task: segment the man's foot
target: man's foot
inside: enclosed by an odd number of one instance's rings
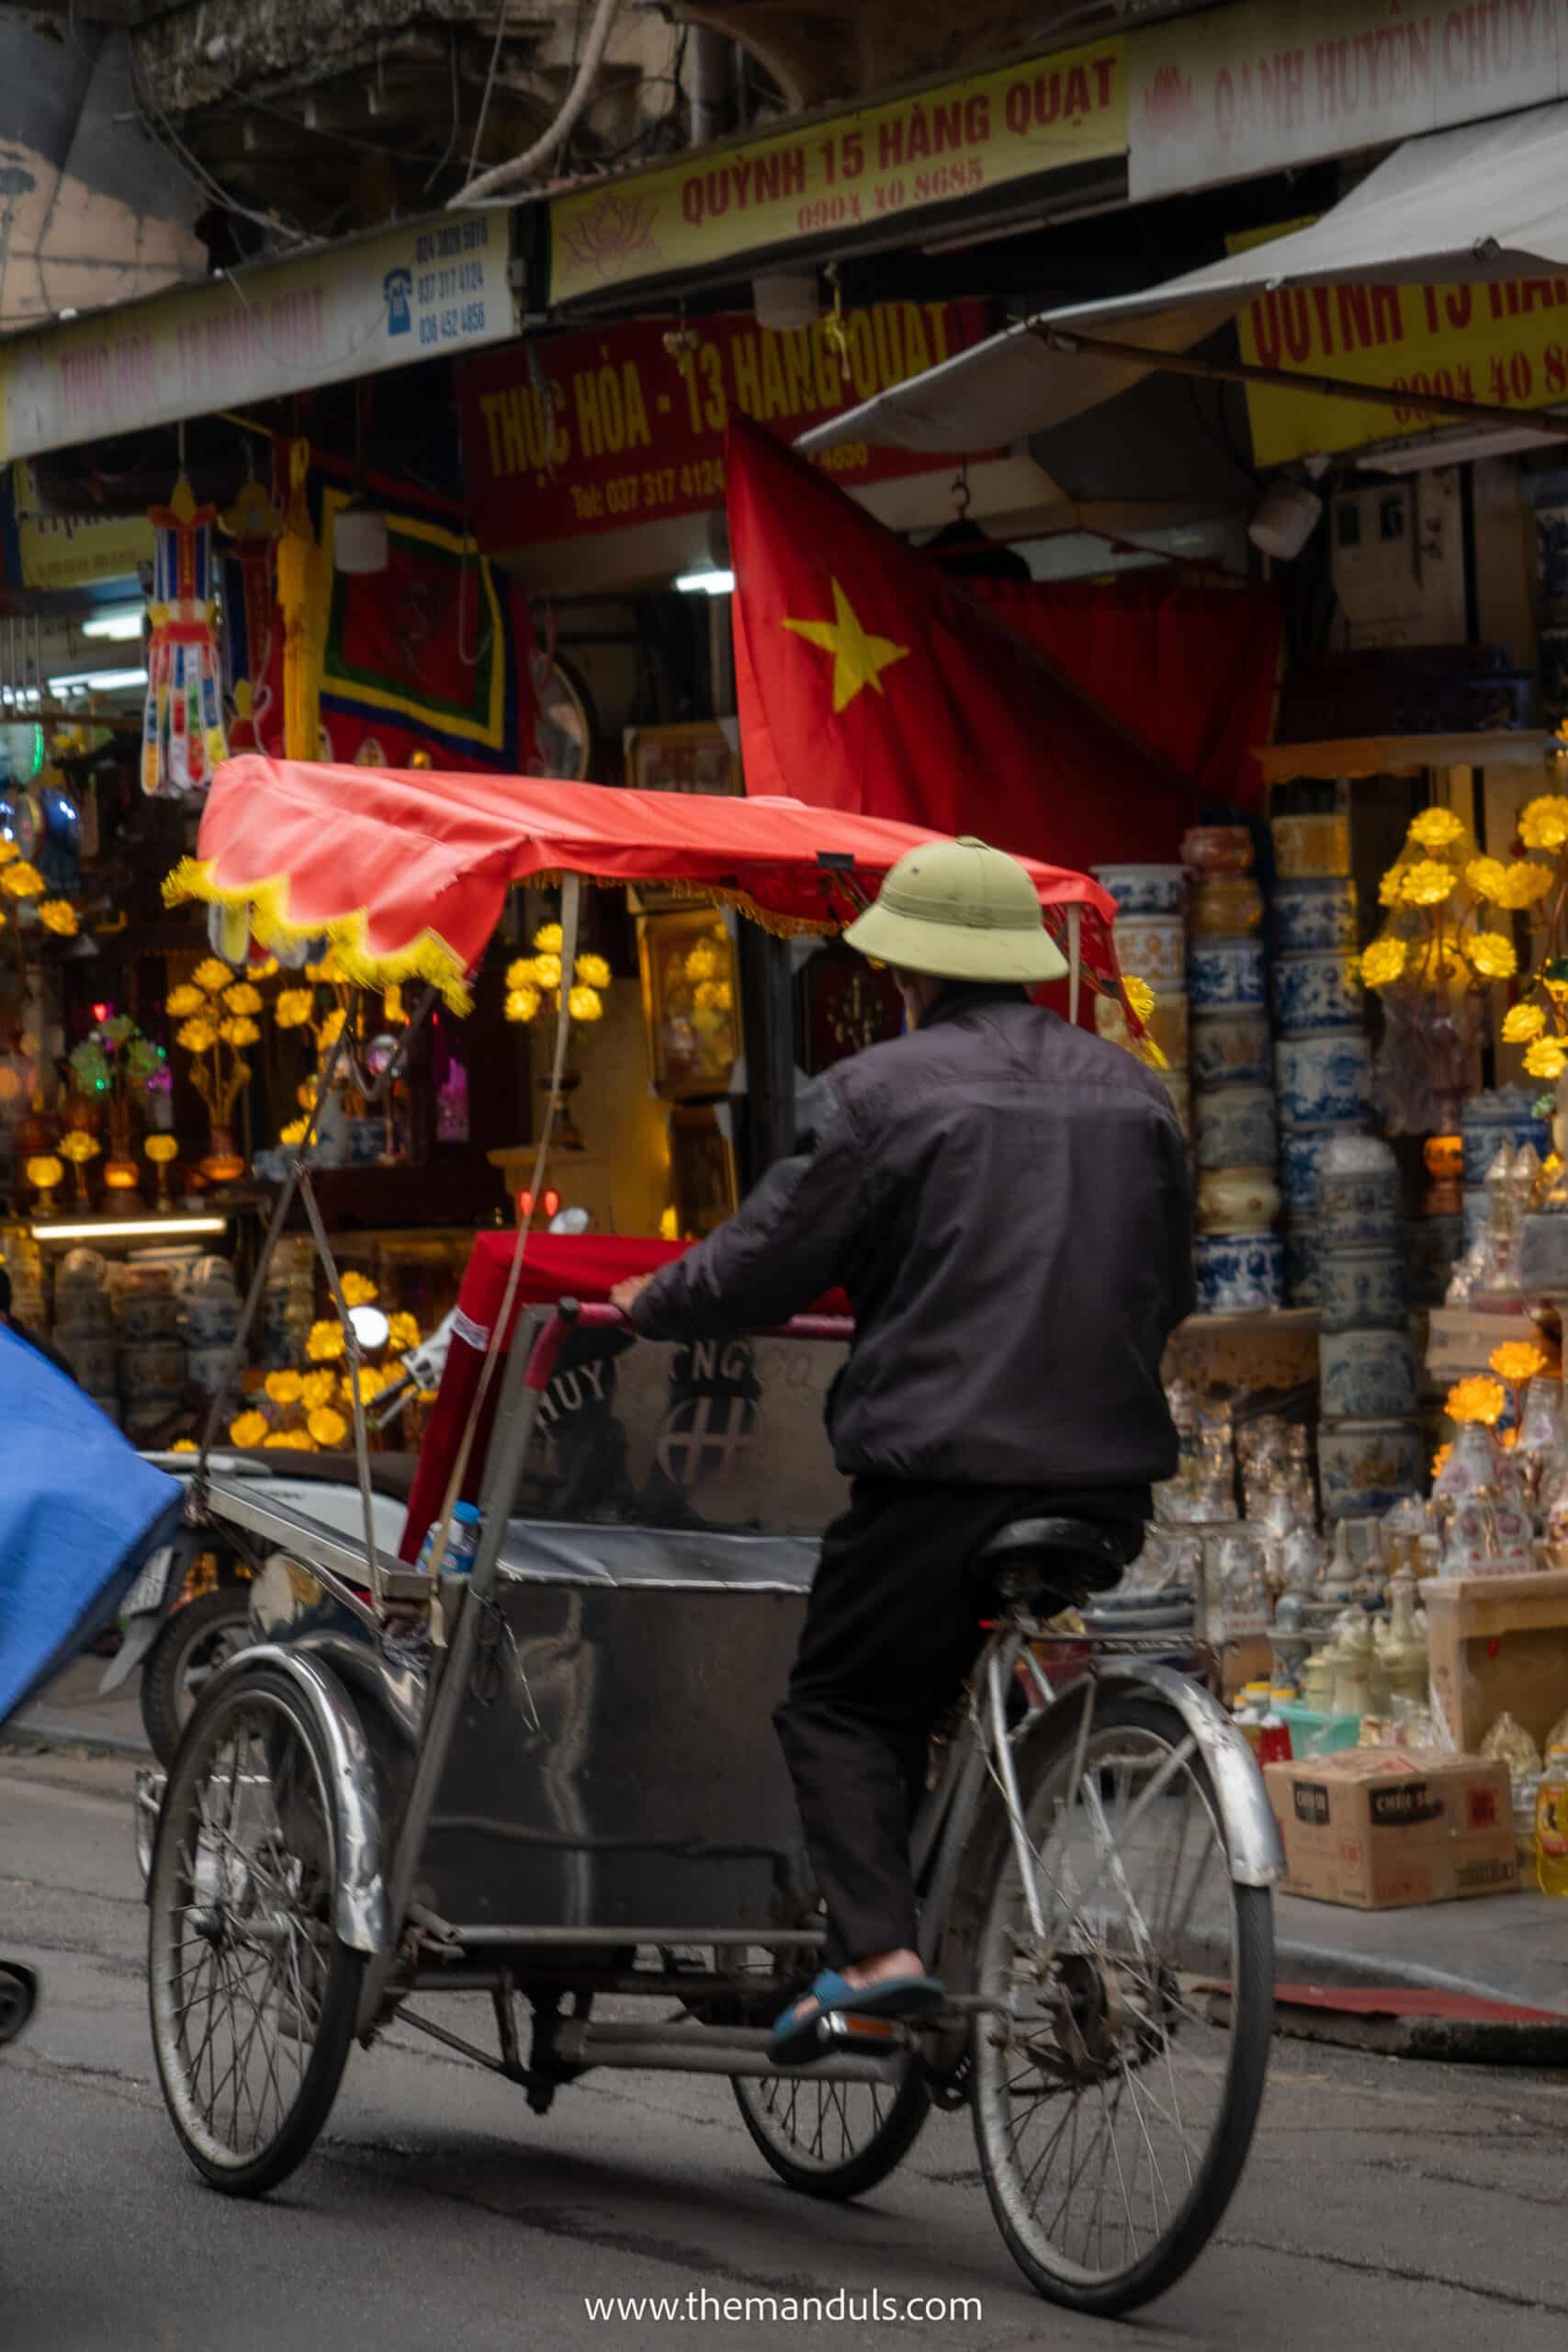
[[[767,2054],[780,2066],[802,2066],[824,2052],[817,2030],[822,2016],[831,2013],[898,2019],[925,2014],[943,2005],[947,1996],[940,1981],[925,1974],[918,1954],[908,1951],[883,1955],[849,1966],[842,1972],[822,1971],[807,1994],[776,2019]]]

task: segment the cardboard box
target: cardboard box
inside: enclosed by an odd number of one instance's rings
[[[1540,1747],[1568,1706],[1568,1571],[1539,1571],[1506,1577],[1426,1579],[1419,1589],[1429,1624],[1430,1678],[1434,1702],[1458,1750],[1473,1753],[1504,1709],[1510,1711]]]
[[[1280,1891],[1365,1910],[1416,1905],[1518,1889],[1510,1781],[1506,1764],[1438,1752],[1369,1747],[1270,1765],[1264,1771],[1269,1798],[1280,1829],[1287,1866]]]

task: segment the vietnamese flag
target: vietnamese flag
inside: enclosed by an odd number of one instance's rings
[[[739,416],[727,436],[728,520],[736,585],[733,605],[737,689],[747,788],[864,814],[904,820],[1081,871],[1099,862],[1171,862],[1197,808],[1193,786],[1064,678],[1050,663],[805,460]],[[1129,699],[1144,689],[1128,677]]]

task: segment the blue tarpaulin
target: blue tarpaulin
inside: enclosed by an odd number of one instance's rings
[[[0,1327],[0,1724],[112,1619],[149,1553],[170,1538],[180,1516],[181,1485],[141,1460],[113,1424],[78,1387],[26,1342]]]

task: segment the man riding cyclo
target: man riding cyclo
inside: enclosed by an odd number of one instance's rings
[[[919,846],[897,864],[847,939],[895,972],[908,1030],[830,1070],[801,1150],[772,1167],[728,1222],[659,1274],[621,1284],[613,1296],[645,1338],[680,1340],[777,1325],[839,1285],[853,1305],[854,1340],[829,1406],[835,1459],[852,1483],[849,1509],[827,1531],[786,1697],[774,1714],[828,1918],[824,1971],[775,2026],[770,2052],[780,2064],[802,2065],[819,2053],[825,2012],[907,2019],[941,2007],[945,1992],[921,1963],[909,1838],[933,1726],[959,1692],[979,1648],[987,1594],[972,1563],[1004,1525],[1031,1517],[1075,1520],[1098,1532],[1102,1557],[1129,1562],[1139,1550],[1154,1483],[1174,1474],[1178,1447],[1159,1374],[1168,1335],[1192,1307],[1190,1180],[1183,1140],[1164,1088],[1138,1058],[1032,1003],[1029,991],[1066,973],[1025,869],[1005,854],[969,838]]]

